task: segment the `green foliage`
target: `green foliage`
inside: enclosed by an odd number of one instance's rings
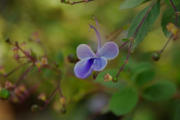
[[[153,101],[158,101],[167,100],[171,98],[174,94],[176,92],[176,88],[175,84],[169,81],[160,81],[162,82],[158,82],[147,88],[143,91],[143,97],[148,100]]]
[[[126,0],[121,4],[120,9],[124,9],[131,8],[135,7],[139,5],[145,1],[147,0]]]
[[[173,112],[172,110],[173,114],[173,120],[179,120],[180,118],[180,113],[179,115],[180,111],[180,100],[176,100],[178,101],[175,101],[173,106],[174,108]]]
[[[150,65],[152,64],[146,63],[142,63],[140,64],[134,68],[135,70],[133,71],[135,71],[132,76],[132,80],[135,81],[136,84],[141,86],[142,85],[143,85],[153,80],[155,76],[155,72],[152,66]]]
[[[134,89],[130,88],[125,88],[121,89],[117,92],[112,95],[112,97],[109,102],[109,109],[117,115],[123,115],[128,113],[136,106],[138,99],[138,95],[136,91]]]
[[[150,12],[147,16],[147,17],[144,21],[141,27],[137,33],[137,37],[136,35],[135,40],[134,43],[133,48],[136,48],[143,40],[149,31],[153,24],[156,20],[159,15],[160,11],[160,2],[158,1],[152,8]],[[148,7],[144,9],[134,18],[128,31],[128,35],[129,39],[131,36],[132,38],[135,32],[136,32],[137,28],[142,21],[143,18],[146,14],[148,10],[151,6],[148,6]]]
[[[174,4],[178,9],[179,11],[180,7],[179,9],[180,1],[178,0],[172,0]],[[169,7],[172,7],[170,1],[171,0],[165,0],[165,1]]]
[[[133,117],[133,120],[156,120],[154,111],[152,111],[146,108],[141,108],[137,109]]]
[[[10,95],[10,92],[6,89],[4,88],[0,90],[0,98],[4,99],[8,99]]]

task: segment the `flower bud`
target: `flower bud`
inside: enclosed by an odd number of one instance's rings
[[[46,95],[44,94],[46,93],[41,93],[38,97],[38,99],[45,102],[47,99]]]
[[[113,80],[112,76],[108,73],[104,75],[104,80],[105,82],[112,81]]]
[[[47,57],[42,57],[41,60],[41,64],[43,65],[47,65],[48,63]]]
[[[154,61],[158,61],[160,58],[160,53],[158,52],[156,52],[152,54],[152,58]]]
[[[61,97],[60,99],[60,103],[63,105],[67,104],[66,103],[66,101],[65,97]]]
[[[73,63],[75,63],[79,60],[78,59],[75,55],[71,54],[67,56],[67,58],[68,62]]]
[[[40,69],[42,65],[41,61],[37,60],[35,63],[36,67],[39,69]]]

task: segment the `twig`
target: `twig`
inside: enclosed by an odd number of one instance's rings
[[[128,41],[124,42],[120,47],[119,45],[119,49],[120,49],[126,46],[129,42],[130,41]]]
[[[64,98],[64,96],[61,89],[61,84],[60,86],[61,82],[61,78],[62,80],[61,76],[60,76],[59,76],[60,74],[61,75],[61,71],[55,67],[49,65],[45,66],[45,67],[50,69],[56,72],[57,73],[59,77],[59,79],[57,82],[57,86],[49,96],[45,103],[45,105],[40,109],[42,109],[46,108],[49,103],[50,103],[57,93],[58,92],[60,96],[60,98]]]
[[[160,56],[164,51],[169,43],[173,38],[173,36],[172,34],[166,42],[162,49],[159,51]]]
[[[30,55],[28,54],[30,53],[28,53],[21,48],[18,43],[17,41],[15,44],[15,45],[22,53],[34,63],[35,63],[36,60]]]
[[[87,0],[75,1],[68,1],[70,0],[66,1],[67,0],[61,0],[61,3],[70,4],[68,5],[73,5],[81,3],[87,3],[90,2],[95,0]]]
[[[32,69],[34,67],[33,63],[29,68],[25,69],[27,70],[25,71],[24,72],[20,77],[16,83],[17,86],[27,75]]]
[[[22,64],[21,64],[12,70],[8,73],[4,75],[5,78],[9,76],[21,68],[23,65],[27,64],[29,63],[24,63]]]
[[[130,56],[132,47],[134,40],[136,37],[141,27],[145,21],[145,20],[151,11],[154,5],[154,2],[149,8],[145,14],[141,21],[138,25],[134,33],[130,39],[130,45],[129,43],[128,53],[123,65],[120,67],[116,75],[116,78],[117,80],[120,74],[124,69],[126,64],[128,63],[129,57]]]
[[[125,60],[123,65],[122,65],[118,71],[117,75],[116,73],[116,78],[118,78],[121,72],[124,70],[125,66],[128,62],[131,52],[131,50],[133,42],[133,37],[130,41],[129,50],[128,48],[128,53]],[[126,45],[128,43],[127,41]]]

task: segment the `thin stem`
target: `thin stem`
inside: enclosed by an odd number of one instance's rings
[[[102,48],[101,47],[101,37],[99,32],[93,25],[89,25],[91,29],[93,29],[96,33],[97,38],[98,42],[98,49]]]
[[[130,41],[128,41],[124,42],[120,47],[119,45],[119,49],[120,49],[126,46],[129,42]]]
[[[61,0],[61,4],[62,3],[73,5],[81,3],[87,3],[95,0],[87,0],[75,1],[76,2],[71,1]]]
[[[20,77],[16,83],[17,86],[23,79],[24,81],[24,79],[27,75],[32,69],[34,67],[33,63],[29,68],[25,69],[27,70],[25,71],[24,72]]]
[[[132,38],[129,45],[128,53],[125,60],[123,64],[118,71],[116,75],[116,78],[118,78],[120,74],[124,69],[126,64],[127,64],[131,53],[131,49],[133,44],[134,39]],[[127,41],[126,45],[128,43]]]
[[[128,53],[123,65],[120,67],[116,75],[116,79],[118,79],[119,76],[122,71],[124,70],[125,66],[128,62],[131,52],[132,47],[134,40],[136,37],[140,29],[148,16],[152,9],[154,5],[154,2],[149,8],[145,14],[141,21],[138,25],[137,28],[136,28],[134,33],[130,39],[130,45],[129,43]]]
[[[17,42],[15,44],[18,49],[28,58],[29,58],[34,64],[36,60],[30,55],[21,48]]]
[[[8,73],[4,75],[5,78],[9,76],[18,70],[24,65],[28,63],[24,63],[22,64],[21,64],[12,70]]]
[[[166,42],[162,49],[159,51],[159,54],[162,54],[167,47],[167,46],[172,39],[173,41],[173,36],[172,34]]]
[[[154,5],[155,4],[152,4],[147,11],[139,24],[136,29],[132,37],[135,39],[139,31],[145,20],[151,11]]]
[[[48,98],[47,102],[46,100],[46,105],[49,104],[49,103],[54,97],[58,91],[59,87],[57,86],[53,91]]]
[[[61,84],[60,86],[61,82],[61,78],[62,80],[61,76],[59,76],[59,80],[57,82],[57,86],[50,95],[46,101],[45,104],[42,109],[46,107],[50,102],[51,100],[52,102],[52,100],[55,96],[57,93],[58,91],[61,98],[64,97],[64,96],[61,89]],[[50,69],[54,71],[59,75],[61,75],[61,71],[55,67],[49,65],[45,66],[45,67]]]
[[[169,0],[173,9],[174,9],[176,18],[176,25],[178,25],[178,11],[173,1],[174,0]]]
[[[60,86],[61,82],[61,78],[62,80],[61,76],[59,76],[59,75],[63,74],[61,72],[61,70],[57,69],[55,65],[55,67],[48,65],[46,66],[44,67],[46,67],[54,71],[55,71],[59,77],[58,77],[59,79],[57,82],[57,86],[59,91],[60,97],[63,97],[62,91]]]

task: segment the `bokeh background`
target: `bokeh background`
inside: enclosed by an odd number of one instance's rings
[[[148,3],[132,9],[120,10],[120,6],[123,0],[96,0],[92,2],[73,5],[62,4],[59,0],[0,0],[0,65],[4,67],[6,71],[9,71],[19,64],[12,58],[12,48],[4,41],[8,38],[13,41],[26,42],[26,47],[32,49],[37,56],[40,56],[47,52],[49,58],[59,64],[59,68],[63,71],[63,78],[61,84],[62,90],[67,102],[66,113],[62,113],[58,97],[53,100],[49,106],[49,107],[44,110],[36,112],[32,112],[30,106],[38,102],[34,101],[38,95],[42,93],[49,94],[55,86],[57,79],[50,70],[44,70],[40,73],[36,68],[28,75],[24,82],[29,88],[39,83],[38,89],[23,103],[13,104],[6,101],[0,101],[0,120],[122,120],[180,120],[180,103],[179,96],[176,96],[169,100],[162,102],[150,102],[145,100],[139,101],[134,110],[126,115],[122,116],[117,116],[110,111],[108,111],[108,101],[112,91],[101,85],[94,83],[92,75],[86,80],[81,80],[75,77],[73,71],[74,64],[67,61],[67,56],[76,54],[76,48],[79,44],[84,43],[89,44],[95,51],[97,46],[97,41],[94,31],[90,30],[89,24],[95,25],[94,16],[99,22],[99,32],[100,30],[104,42],[109,41],[110,37],[114,31],[121,31],[119,35],[113,40],[121,46],[122,39],[126,37],[127,29],[135,15],[141,10],[148,5]],[[178,89],[180,85],[180,48],[178,40],[170,43],[158,62],[153,61],[151,57],[153,52],[161,49],[167,39],[162,32],[160,25],[160,16],[145,39],[131,56],[126,70],[121,74],[120,78],[122,81],[121,87],[127,84],[131,84],[134,78],[132,77],[138,67],[143,64],[152,66],[152,72],[147,75],[153,78],[149,85],[154,81],[166,80],[171,81],[176,84],[178,95]],[[118,58],[109,62],[106,69],[117,68],[122,65],[127,53],[127,47],[121,49]],[[0,77],[0,83],[2,84],[7,80],[15,82],[24,69],[19,71],[18,71],[7,79]],[[139,89],[141,92],[141,80],[140,82]],[[37,44],[39,40],[42,44]],[[37,36],[33,37],[35,33]],[[143,77],[137,79],[144,79]]]

